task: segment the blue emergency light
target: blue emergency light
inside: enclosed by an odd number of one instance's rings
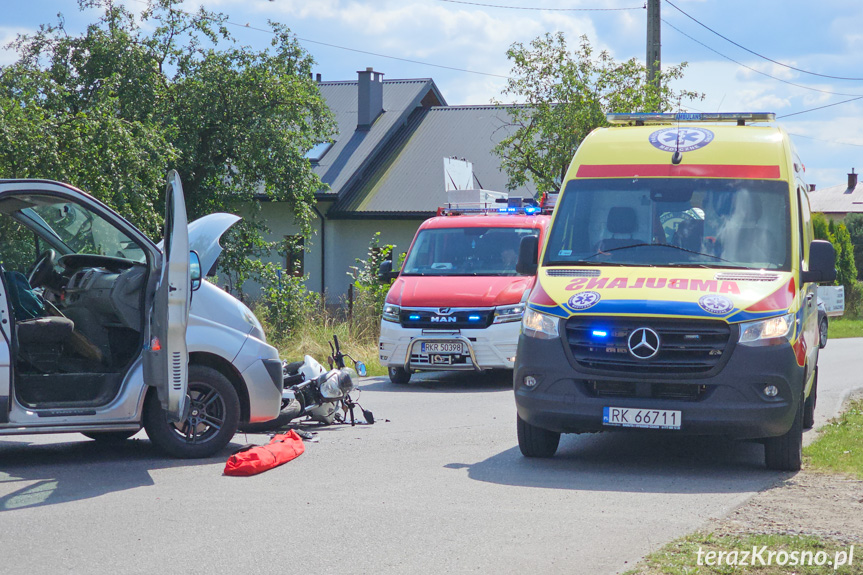
[[[409,316],[410,321],[411,320],[417,320],[421,319],[421,316],[416,314],[413,314]]]
[[[597,329],[592,331],[592,335],[597,338],[605,338],[608,336],[608,332],[604,330],[599,330]]]
[[[472,315],[468,316],[468,318],[469,321],[479,321],[481,318],[481,316],[479,315]]]

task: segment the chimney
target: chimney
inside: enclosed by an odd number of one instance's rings
[[[383,87],[382,80],[383,74],[375,71],[370,67],[363,71],[358,71],[358,121],[357,130],[361,130],[365,131],[369,130],[376,119],[383,111]]]
[[[852,191],[856,188],[858,180],[858,174],[854,173],[854,168],[852,168],[852,172],[848,174],[848,189],[852,190]]]
[[[321,73],[317,73],[316,76],[315,80],[317,83],[321,83],[322,79],[322,77]]]

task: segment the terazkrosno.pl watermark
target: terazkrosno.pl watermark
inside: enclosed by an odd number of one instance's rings
[[[841,550],[830,553],[823,551],[790,551],[770,549],[766,546],[753,546],[751,550],[717,551],[704,551],[700,546],[697,552],[697,566],[737,566],[742,567],[753,566],[828,566],[836,570],[846,566],[854,565],[854,546],[852,545],[846,550]]]

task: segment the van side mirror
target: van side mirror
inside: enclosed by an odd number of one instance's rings
[[[195,251],[190,251],[190,268],[191,290],[194,291],[198,290],[201,286],[202,279],[200,258]]]
[[[520,241],[518,259],[516,265],[516,272],[523,275],[535,275],[538,265],[538,256],[539,240],[538,236],[525,236]]]
[[[394,279],[399,276],[399,271],[392,271],[393,262],[390,260],[385,260],[380,264],[378,272],[378,279],[381,281],[390,281]]]
[[[801,271],[800,276],[801,284],[812,282],[833,282],[836,278],[836,255],[834,247],[829,241],[823,240],[814,240],[810,243],[809,252],[809,271]]]

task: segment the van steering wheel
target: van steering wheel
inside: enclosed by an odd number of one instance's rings
[[[53,271],[56,261],[56,252],[52,249],[48,249],[41,253],[38,259],[27,274],[27,278],[31,288],[39,287],[47,281]]]

